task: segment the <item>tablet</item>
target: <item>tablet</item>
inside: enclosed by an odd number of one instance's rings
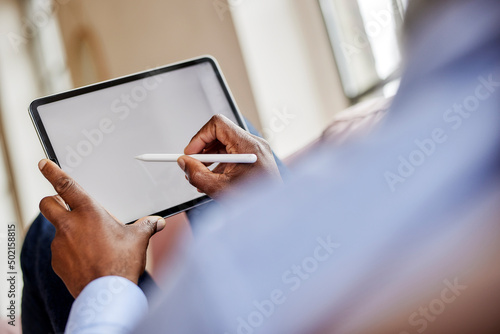
[[[56,163],[106,209],[124,223],[129,223],[148,215],[170,216],[211,200],[205,195],[200,193],[186,181],[184,173],[175,162],[143,162],[136,160],[135,156],[146,153],[182,153],[189,141],[213,115],[221,113],[246,130],[246,125],[238,110],[221,72],[214,58],[207,56],[99,83],[35,100],[30,105],[29,112],[47,157]]]

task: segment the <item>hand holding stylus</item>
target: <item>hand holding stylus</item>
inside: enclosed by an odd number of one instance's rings
[[[180,157],[177,161],[180,167],[186,174],[188,181],[200,191],[212,197],[216,197],[224,191],[230,189],[241,181],[254,176],[264,177],[281,182],[281,178],[271,150],[267,142],[263,139],[253,135],[244,130],[222,115],[214,115],[191,140],[184,151],[185,155]],[[225,154],[229,155],[244,154],[253,154],[257,157],[255,163],[220,163],[212,172],[203,162],[189,156],[193,154]]]

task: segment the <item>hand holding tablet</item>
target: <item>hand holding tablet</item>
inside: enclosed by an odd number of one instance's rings
[[[58,195],[46,197],[40,201],[40,209],[42,213],[54,226],[57,232],[54,241],[51,246],[52,266],[55,272],[64,282],[72,296],[76,298],[84,287],[90,282],[98,277],[113,275],[124,277],[137,284],[140,275],[144,272],[146,263],[146,250],[151,236],[164,228],[166,224],[165,219],[157,216],[143,217],[133,224],[125,225],[117,220],[103,207],[86,193],[84,189],[54,163],[45,159],[40,161],[38,167],[45,178],[52,184]],[[100,237],[88,237],[97,235]],[[67,205],[71,207],[69,211]]]

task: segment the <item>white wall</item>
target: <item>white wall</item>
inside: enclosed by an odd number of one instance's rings
[[[263,0],[229,0],[234,23],[239,39],[264,132],[271,145],[281,157],[286,157],[307,144],[318,136],[335,113],[347,107],[348,103],[342,92],[336,68],[321,14],[317,1]]]

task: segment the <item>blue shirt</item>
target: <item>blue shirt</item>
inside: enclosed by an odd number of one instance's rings
[[[384,123],[369,137],[339,149],[332,149],[327,144],[306,156],[292,171],[292,176],[285,185],[271,188],[258,183],[247,184],[238,200],[225,199],[225,204],[198,218],[200,230],[195,244],[182,255],[178,270],[170,274],[158,303],[140,324],[128,312],[145,313],[147,308],[139,289],[128,283],[121,294],[130,308],[126,312],[111,301],[93,321],[85,323],[74,305],[70,317],[76,332],[126,332],[136,324],[136,332],[193,333],[302,333],[311,328],[330,311],[337,315],[355,299],[361,299],[387,288],[387,282],[398,279],[411,271],[407,260],[429,261],[456,242],[450,238],[466,225],[459,220],[473,210],[496,183],[499,169],[500,134],[498,130],[500,98],[500,2],[488,0],[455,1],[444,10],[432,12],[409,37],[407,65],[399,91]],[[75,303],[95,297],[100,288],[93,289],[92,282],[80,295]],[[100,278],[104,285],[112,278]]]

